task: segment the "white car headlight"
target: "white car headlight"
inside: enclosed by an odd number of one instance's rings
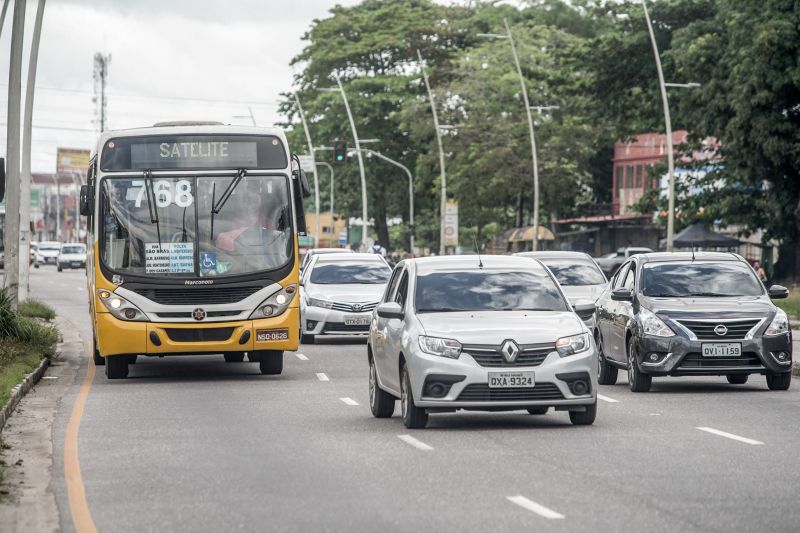
[[[333,302],[327,300],[310,297],[306,298],[307,305],[315,307],[319,307],[327,309],[331,309],[333,306]]]
[[[784,334],[789,331],[789,324],[787,315],[782,309],[778,309],[776,314],[765,333],[766,336],[775,336]]]
[[[149,321],[149,317],[136,306],[124,298],[114,293],[104,289],[97,290],[97,293],[99,298],[108,311],[115,317],[121,320],[128,321]]]
[[[291,303],[296,292],[296,285],[292,284],[285,287],[274,293],[256,307],[255,311],[250,315],[249,319],[253,319],[275,317],[284,313]]]
[[[674,331],[662,320],[652,312],[642,307],[639,315],[643,329],[644,334],[662,337],[669,337],[675,335]]]
[[[589,333],[582,333],[575,335],[561,338],[556,341],[556,349],[560,356],[564,357],[584,352],[590,348]]]
[[[421,350],[428,354],[456,359],[459,358],[462,348],[461,344],[457,341],[452,339],[441,338],[425,336],[419,336],[419,345]]]

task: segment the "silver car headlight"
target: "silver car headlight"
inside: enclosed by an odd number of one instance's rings
[[[789,332],[789,324],[787,314],[782,310],[778,308],[777,312],[770,325],[764,334],[766,336],[778,336]]]
[[[424,336],[419,336],[419,344],[420,348],[423,352],[428,354],[456,359],[460,356],[462,348],[461,344],[457,340],[443,338]]]
[[[565,357],[586,351],[591,347],[588,332],[561,338],[556,341],[556,350],[561,357]]]
[[[255,311],[250,315],[249,319],[253,319],[266,318],[278,316],[285,312],[291,303],[296,293],[297,287],[293,284],[285,287],[274,293],[256,307]]]
[[[643,329],[644,334],[662,337],[669,337],[675,335],[674,331],[662,320],[652,312],[644,308],[642,308],[639,314]]]
[[[121,320],[128,321],[149,321],[149,317],[136,306],[124,298],[110,291],[101,288],[98,292],[99,298],[108,311],[115,317]]]
[[[327,309],[331,309],[333,306],[333,302],[327,300],[311,297],[309,296],[305,299],[308,306],[318,307]]]

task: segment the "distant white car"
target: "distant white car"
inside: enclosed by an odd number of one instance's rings
[[[315,248],[307,251],[304,255],[301,263],[300,270],[303,271],[306,266],[310,263],[312,258],[318,255],[336,253],[354,253],[352,249],[346,248]]]
[[[41,263],[46,264],[57,264],[57,259],[61,249],[62,243],[57,241],[43,241],[38,244],[38,253]]]
[[[301,339],[303,343],[313,343],[318,335],[366,335],[369,331],[371,316],[383,293],[392,270],[381,256],[367,253],[318,254],[305,269],[301,278]]]
[[[86,245],[82,243],[69,243],[64,245],[63,244],[57,257],[57,268],[59,272],[66,268],[75,269],[80,268],[85,270],[87,258],[87,252]]]

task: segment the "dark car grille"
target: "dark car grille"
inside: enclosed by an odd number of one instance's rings
[[[679,369],[693,369],[708,368],[731,367],[762,367],[761,361],[755,353],[751,352],[747,352],[738,357],[704,357],[699,353],[688,353],[679,365]]]
[[[357,303],[333,302],[332,309],[345,312],[365,312],[374,310],[377,306],[379,302]]]
[[[170,340],[174,342],[216,342],[227,341],[232,335],[234,327],[225,327],[223,328],[165,328],[165,331]]]
[[[699,340],[742,340],[746,335],[759,321],[759,319],[751,319],[732,322],[724,321],[702,320],[679,320],[678,322],[686,328],[692,331]],[[713,330],[719,325],[725,326],[728,331],[723,335],[719,335]]]
[[[183,288],[133,288],[132,291],[162,305],[200,305],[225,304],[239,302],[263,288],[258,286],[232,287],[221,287]]]
[[[541,364],[551,352],[555,350],[555,346],[551,344],[533,344],[531,345],[519,345],[520,352],[514,362],[508,362],[503,355],[501,351],[502,345],[462,345],[462,352],[466,353],[472,356],[478,364],[484,367],[504,367],[537,366]]]
[[[489,388],[487,384],[471,384],[466,386],[458,397],[456,401],[484,402],[497,401],[528,401],[551,400],[559,400],[564,399],[563,395],[555,384],[551,383],[536,383],[535,387],[531,388]]]
[[[343,323],[329,322],[324,325],[323,333],[344,333],[342,334],[351,333],[366,333],[370,330],[370,325],[346,325]]]

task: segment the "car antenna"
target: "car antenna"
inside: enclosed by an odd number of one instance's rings
[[[694,244],[695,243],[691,242],[692,260],[693,263],[695,260],[695,255]]]
[[[480,251],[478,247],[477,241],[475,235],[473,235],[473,240],[478,258],[478,265],[481,270],[484,266],[482,262]]]

